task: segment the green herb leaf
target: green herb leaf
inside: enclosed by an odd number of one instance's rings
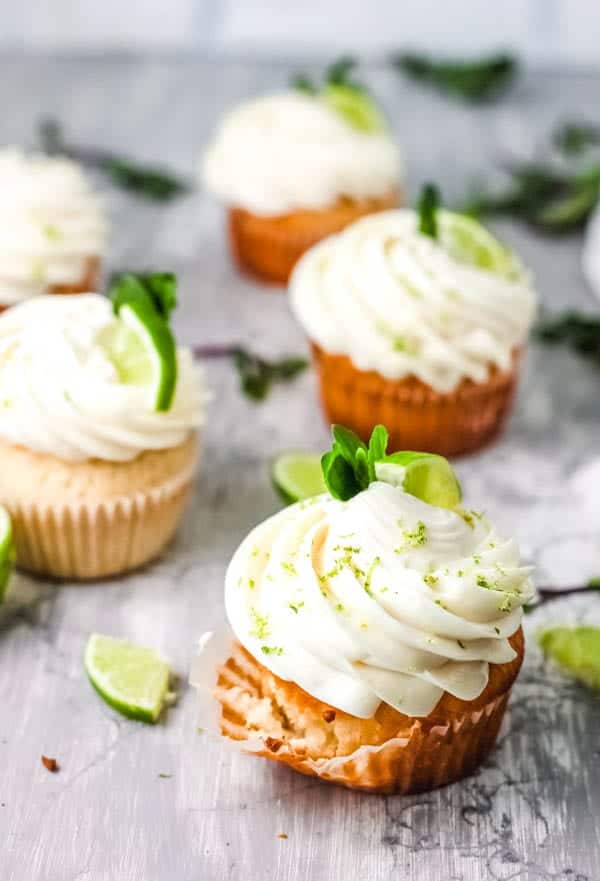
[[[600,126],[587,122],[579,122],[567,121],[558,126],[553,135],[553,142],[556,147],[567,156],[574,156],[579,155],[589,148],[595,146],[600,146]]]
[[[300,357],[290,357],[274,361],[269,361],[251,353],[240,347],[235,347],[232,352],[235,365],[239,375],[243,393],[248,397],[256,401],[265,400],[273,384],[277,382],[286,382],[291,380],[308,367],[308,361]]]
[[[546,232],[553,233],[566,233],[583,227],[600,198],[600,163],[591,165],[584,169],[571,172],[554,168],[546,164],[525,163],[512,166],[509,170],[511,182],[506,190],[496,193],[476,193],[462,210],[477,216],[492,215],[505,215],[521,219]]]
[[[376,481],[375,468],[375,463],[381,460],[385,457],[389,437],[387,429],[382,425],[377,425],[373,430],[369,441],[368,454],[369,482]]]
[[[387,430],[382,426],[376,426],[372,433],[368,448],[360,438],[353,432],[340,425],[333,425],[332,430],[334,441],[332,450],[323,455],[321,462],[325,484],[333,497],[345,501],[368,487],[369,483],[375,480],[375,462],[384,457],[387,443]]]
[[[418,201],[417,209],[419,217],[419,230],[422,234],[434,239],[438,239],[438,231],[436,214],[440,206],[440,197],[439,192],[436,186],[429,183],[424,186]]]
[[[358,64],[357,59],[351,56],[343,56],[334,62],[326,69],[325,78],[326,83],[331,84],[348,86],[359,89],[363,88],[360,84],[352,82],[349,77],[350,73],[355,69]]]
[[[41,122],[38,129],[42,150],[49,155],[64,155],[84,165],[101,171],[120,187],[143,197],[158,201],[168,201],[191,190],[190,183],[161,167],[140,163],[128,157],[121,156],[102,149],[76,146],[65,142],[60,124],[56,120],[46,119]]]
[[[318,92],[318,88],[310,78],[303,74],[300,74],[293,76],[290,83],[293,89],[307,94],[316,95]]]
[[[567,673],[592,688],[600,690],[600,628],[580,626],[571,628],[565,627],[557,627],[545,630],[539,636],[539,643],[544,653],[551,658]]]
[[[415,53],[402,53],[392,57],[392,64],[414,79],[429,84],[446,95],[472,102],[490,101],[498,97],[505,91],[517,72],[517,61],[513,56],[504,53],[471,61],[443,60]]]
[[[542,319],[534,329],[534,336],[542,342],[550,345],[563,344],[578,354],[590,360],[600,367],[600,316],[581,313],[570,309],[562,314]]]

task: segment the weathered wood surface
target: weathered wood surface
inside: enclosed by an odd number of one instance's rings
[[[190,513],[175,545],[161,562],[131,577],[102,584],[51,586],[45,600],[0,631],[0,874],[4,881],[293,881],[416,879],[420,881],[510,881],[597,881],[600,877],[600,701],[544,665],[531,637],[525,668],[513,695],[509,721],[497,750],[478,776],[437,792],[412,798],[364,796],[329,787],[258,760],[236,755],[196,734],[194,694],[183,685],[180,700],[165,723],[151,729],[119,718],[95,697],[83,674],[82,651],[90,630],[120,635],[164,649],[185,681],[195,637],[221,620],[223,575],[230,553],[250,527],[277,508],[266,468],[270,457],[284,447],[324,447],[328,436],[316,406],[314,378],[309,374],[256,407],[240,397],[230,365],[213,362],[205,370],[214,394],[205,435],[204,465]],[[199,151],[223,108],[248,95],[286,82],[292,65],[208,60],[68,60],[6,58],[0,61],[0,143],[31,143],[35,120],[42,114],[57,114],[76,140],[108,145],[193,172]],[[526,557],[539,564],[539,582],[579,582],[600,571],[600,504],[594,502],[600,471],[588,483],[589,499],[581,500],[573,488],[572,474],[600,450],[599,373],[569,354],[531,347],[514,419],[500,444],[457,465],[470,502],[484,505],[500,526],[517,534]],[[155,207],[112,193],[114,231],[109,268],[167,267],[181,274],[183,304],[176,319],[183,339],[191,343],[243,340],[267,354],[297,352],[305,345],[282,295],[240,279],[228,263],[219,207],[197,194],[170,207]],[[592,115],[597,109],[599,78],[551,73],[525,76],[511,96],[496,107],[472,110],[420,91],[384,71],[373,70],[369,79],[389,106],[395,129],[405,146],[412,193],[424,179],[440,180],[447,197],[458,198],[471,178],[485,176],[502,150],[529,147],[560,116]],[[502,224],[504,236],[518,246],[538,277],[544,303],[552,308],[594,306],[580,276],[577,239],[547,241],[511,224]],[[600,599],[591,596],[552,603],[526,619],[529,636],[545,621],[599,621]],[[40,763],[42,753],[59,758],[61,772],[51,776]]]

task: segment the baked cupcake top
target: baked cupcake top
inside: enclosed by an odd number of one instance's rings
[[[519,629],[523,606],[534,594],[528,568],[521,565],[515,541],[501,537],[483,514],[436,506],[412,495],[404,487],[409,468],[398,465],[400,457],[420,454],[397,454],[367,467],[375,469],[346,501],[325,494],[287,508],[253,530],[237,550],[227,571],[225,595],[228,617],[237,638],[254,657],[280,678],[292,681],[319,700],[357,717],[370,718],[382,701],[409,716],[423,716],[431,712],[445,691],[467,701],[478,696],[488,683],[488,664],[509,662],[516,656],[507,639]],[[440,457],[425,456],[436,467],[450,468]]]
[[[0,231],[0,304],[9,305],[46,292],[49,285],[69,285],[78,283],[85,277],[87,259],[104,255],[107,238],[107,227],[102,202],[77,164],[67,159],[25,154],[19,149],[7,148],[0,151],[0,205],[3,221]]]
[[[243,208],[258,215],[273,216],[304,209],[322,209],[330,206],[342,197],[361,199],[386,195],[398,188],[401,175],[401,162],[399,152],[381,115],[373,108],[368,122],[339,110],[339,105],[323,94],[308,94],[291,90],[283,93],[256,99],[243,104],[225,117],[203,160],[201,174],[205,186],[229,205]]]
[[[180,445],[202,422],[206,394],[190,350],[169,344],[170,329],[149,321],[149,329],[122,307],[117,315],[109,299],[94,293],[67,297],[41,295],[0,314],[0,437],[8,442],[72,462],[95,458],[118,462],[131,460],[144,451],[164,449]],[[166,348],[157,334],[166,336]]]
[[[330,353],[348,356],[359,370],[373,370],[392,380],[414,376],[440,392],[450,392],[466,377],[478,382],[486,381],[491,364],[508,371],[515,351],[525,343],[535,314],[536,298],[528,275],[516,257],[473,219],[443,210],[435,211],[435,237],[422,231],[420,214],[409,209],[378,213],[358,221],[309,250],[298,263],[290,280],[291,306],[311,340]]]

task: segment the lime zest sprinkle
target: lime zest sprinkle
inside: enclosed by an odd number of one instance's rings
[[[374,571],[381,562],[381,558],[377,555],[373,560],[369,569],[363,586],[366,593],[370,596],[372,596],[371,584]]]
[[[270,646],[266,645],[261,645],[261,652],[266,655],[272,655],[281,656],[283,653],[283,648],[281,647]]]
[[[284,570],[290,575],[295,576],[298,574],[295,566],[292,562],[286,561],[282,561],[281,565]]]
[[[254,636],[260,639],[266,639],[270,634],[270,626],[268,616],[260,614],[254,607],[250,607],[249,613],[253,621],[253,628],[250,632],[250,636]]]
[[[45,224],[42,229],[43,234],[49,242],[60,242],[63,238],[63,234],[59,227],[54,224]]]
[[[423,581],[430,586],[433,586],[438,583],[439,579],[439,577],[431,574],[427,574],[423,576]]]
[[[340,612],[344,611],[344,607],[343,604],[338,602],[335,607],[335,610],[339,612]]]
[[[300,601],[298,602],[291,602],[288,604],[290,609],[296,613],[297,614],[301,608],[305,605],[304,601]]]

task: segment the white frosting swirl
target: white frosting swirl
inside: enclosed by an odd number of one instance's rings
[[[369,133],[355,129],[339,114],[317,97],[296,92],[287,92],[245,103],[226,116],[214,141],[205,155],[202,166],[202,177],[206,187],[230,205],[241,207],[259,215],[278,215],[300,209],[319,209],[330,206],[342,195],[358,199],[382,196],[397,188],[402,173],[398,149],[387,132]]]
[[[445,691],[467,701],[480,695],[488,682],[488,664],[508,662],[516,656],[507,638],[518,629],[522,614],[520,606],[534,594],[527,567],[521,567],[515,542],[500,538],[486,519],[474,512],[465,519],[453,511],[433,507],[389,484],[376,482],[345,504],[325,495],[287,508],[254,529],[237,550],[226,573],[226,610],[235,635],[248,651],[277,676],[294,682],[317,699],[363,719],[374,715],[381,700],[411,717],[429,714]]]
[[[458,259],[441,243],[419,232],[417,215],[410,209],[378,213],[358,221],[339,234],[325,240],[307,252],[294,269],[290,284],[292,308],[310,338],[328,352],[348,356],[360,370],[375,370],[387,378],[398,379],[413,375],[440,392],[452,391],[464,377],[485,382],[491,364],[503,370],[510,369],[513,350],[524,343],[535,314],[535,296],[529,280],[519,263],[480,227],[481,235],[497,249],[503,271],[499,274]],[[438,212],[443,235],[450,234],[453,214]]]
[[[0,437],[11,443],[66,460],[78,461],[94,458],[116,461],[130,461],[143,451],[169,448],[179,445],[201,424],[206,394],[191,353],[186,347],[178,349],[178,377],[173,405],[166,413],[153,410],[154,391],[150,386],[121,383],[117,368],[100,342],[100,336],[118,321],[108,299],[96,294],[84,294],[72,297],[46,295],[31,299],[0,315]]]
[[[106,246],[107,228],[102,204],[78,165],[67,159],[25,154],[18,149],[6,148],[0,151],[0,204],[2,215],[0,230],[0,304],[9,305],[47,291],[49,285],[74,285],[84,277],[88,258],[103,256]]]

